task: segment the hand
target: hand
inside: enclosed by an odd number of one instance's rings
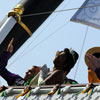
[[[100,68],[100,58],[96,58],[96,57],[90,54],[86,54],[87,58],[88,58],[88,62],[90,66],[89,67],[94,71],[96,69]]]
[[[14,39],[15,38],[12,38],[8,46],[7,51],[11,53],[13,52],[13,44],[12,46]]]

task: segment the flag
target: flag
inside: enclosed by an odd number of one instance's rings
[[[100,29],[100,0],[86,0],[80,8],[73,16],[70,20],[74,22],[82,23],[83,24],[94,27]]]

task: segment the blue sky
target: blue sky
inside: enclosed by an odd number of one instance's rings
[[[23,77],[28,68],[32,66],[33,65],[37,65],[42,66],[43,64],[47,64],[47,65],[52,71],[53,63],[54,62],[52,62],[55,56],[56,51],[58,50],[62,50],[65,48],[72,48],[78,52],[80,56],[80,57],[76,65],[75,66],[68,75],[68,77],[74,79],[80,83],[88,83],[87,67],[84,62],[84,56],[86,51],[90,48],[95,46],[99,46],[100,42],[99,38],[100,36],[100,30],[84,25],[70,21],[70,19],[74,14],[77,10],[72,10],[68,11],[53,13],[38,29],[33,35],[33,36],[28,39],[21,48],[17,51],[13,57],[9,60],[7,68],[14,73],[16,73],[22,76]],[[15,7],[15,5],[21,0],[2,0],[0,4],[0,21],[6,16],[9,11]],[[61,10],[80,7],[85,0],[64,0],[63,3],[55,10]],[[0,85],[7,85],[5,81],[1,78],[0,79]],[[83,46],[83,43],[86,32],[87,27],[88,27],[88,31],[85,41]],[[76,70],[77,68],[77,72]]]

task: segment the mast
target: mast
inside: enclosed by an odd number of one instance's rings
[[[14,42],[13,46],[14,44],[14,50],[13,54],[17,51],[30,36],[29,32],[30,33],[33,34],[45,20],[49,17],[51,13],[42,14],[38,14],[36,13],[41,13],[45,12],[54,11],[59,5],[63,0],[21,0],[16,6],[13,11],[15,11],[19,9],[21,7],[17,6],[20,5],[23,7],[20,9],[24,9],[22,14],[17,15],[15,14],[14,16],[14,12],[12,15],[12,11],[9,13],[8,14],[0,24],[0,26],[2,30],[0,30],[0,36],[2,39],[0,43],[1,43],[0,46],[0,52],[2,52],[8,44],[12,37],[15,38]],[[11,15],[17,20],[13,21],[13,25],[12,23],[7,21],[8,20],[8,16],[11,17]],[[10,24],[11,25],[10,28],[8,28],[8,30],[7,34],[5,31],[5,37],[2,32],[3,30],[7,29],[7,28]],[[18,20],[19,15],[20,15],[21,21],[23,23],[18,22],[19,18]],[[31,14],[36,14],[38,15],[31,16]],[[30,15],[26,17],[25,16],[25,15]],[[7,23],[7,25],[4,24]],[[12,18],[11,19],[12,21]],[[25,25],[22,25],[23,24]],[[3,28],[4,26],[4,29]]]

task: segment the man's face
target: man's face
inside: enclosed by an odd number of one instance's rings
[[[55,66],[55,67],[59,67],[57,66],[62,67],[64,65],[67,58],[67,57],[66,53],[62,51],[63,52],[59,52],[56,56],[53,62],[54,62]]]
[[[30,67],[26,73],[24,78],[25,82],[29,79],[31,79],[29,78],[33,75],[31,74],[36,75],[37,75],[40,70],[40,67],[34,66],[31,67],[31,69]]]

